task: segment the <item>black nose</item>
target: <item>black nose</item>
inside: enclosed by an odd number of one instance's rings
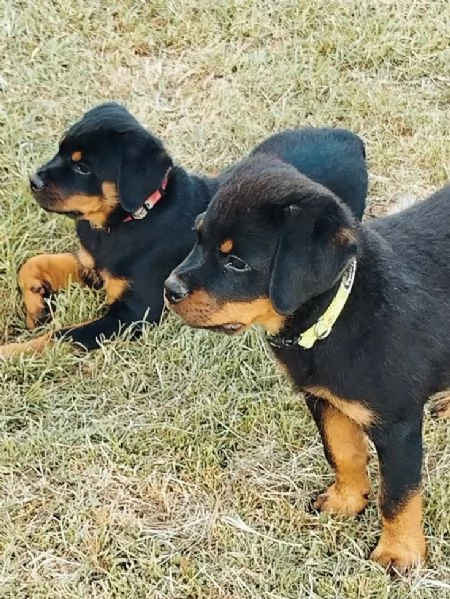
[[[172,274],[165,282],[164,286],[166,296],[170,303],[177,303],[181,301],[189,294],[189,290],[185,283],[176,275]]]
[[[29,181],[30,179],[30,187],[32,191],[37,191],[41,190],[44,186],[45,184],[43,180],[42,175],[39,173],[34,173],[34,174],[30,176]]]

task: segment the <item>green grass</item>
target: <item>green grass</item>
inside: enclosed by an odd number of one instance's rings
[[[304,404],[276,368],[256,331],[234,340],[192,331],[167,314],[161,327],[148,332],[141,342],[116,341],[85,357],[59,344],[42,355],[0,363],[0,598],[295,599],[302,597],[388,599],[450,597],[450,429],[425,419],[426,533],[431,554],[426,568],[395,581],[366,558],[381,528],[374,501],[361,519],[349,520],[308,513],[309,498],[332,480],[313,424]],[[450,13],[446,0],[327,1],[189,0],[53,2],[49,0],[0,0],[0,306],[0,341],[27,335],[15,275],[22,261],[37,252],[61,250],[76,244],[70,222],[44,214],[33,202],[27,189],[27,173],[51,156],[64,129],[92,105],[109,98],[122,101],[165,142],[175,158],[189,168],[211,172],[227,166],[273,130],[304,124],[347,126],[365,138],[371,177],[369,215],[379,215],[405,193],[423,197],[450,178]],[[102,297],[73,288],[60,295],[55,318],[59,324],[84,320],[101,310]]]

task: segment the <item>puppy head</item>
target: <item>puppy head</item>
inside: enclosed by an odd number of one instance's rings
[[[57,154],[30,177],[30,187],[36,201],[46,210],[65,214],[78,219],[86,219],[95,227],[105,226],[114,213],[133,212],[142,206],[147,197],[160,187],[166,173],[172,162],[161,142],[140,125],[136,119],[121,105],[114,103],[107,103],[96,107],[85,114],[81,120],[73,125],[62,139]]]
[[[261,324],[273,335],[281,330],[287,318],[307,302],[333,287],[357,249],[353,220],[349,212],[330,191],[300,174],[295,168],[268,156],[257,156],[242,163],[214,197],[207,211],[197,219],[197,242],[189,255],[172,273],[165,283],[166,303],[191,326],[209,328],[232,334],[240,332],[253,324]]]

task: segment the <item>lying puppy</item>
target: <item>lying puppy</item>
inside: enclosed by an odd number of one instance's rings
[[[134,336],[140,335],[143,321],[158,323],[163,307],[163,282],[170,272],[186,255],[195,241],[193,226],[196,215],[204,210],[221,182],[231,175],[232,168],[216,178],[194,175],[175,165],[160,140],[144,129],[124,107],[114,103],[106,103],[91,110],[67,132],[60,144],[57,154],[30,178],[31,191],[38,204],[47,211],[63,214],[75,219],[80,246],[78,253],[46,254],[33,257],[22,266],[18,276],[26,307],[26,325],[31,329],[48,321],[48,299],[71,281],[105,288],[108,309],[102,317],[90,322],[64,328],[25,343],[7,345],[0,348],[0,355],[41,350],[52,340],[63,337],[89,350],[97,347],[101,342],[133,324]],[[255,148],[253,154],[269,152],[285,160],[331,189],[345,201],[359,219],[363,214],[367,190],[367,175],[363,144],[359,137],[345,130],[307,128],[287,131],[274,135]]]
[[[173,272],[164,285],[168,305],[191,326],[235,334],[258,322],[266,328],[275,356],[285,367],[296,388],[305,392],[307,404],[319,428],[327,459],[335,472],[335,482],[315,500],[316,509],[348,515],[357,514],[367,506],[369,493],[367,436],[374,442],[379,459],[381,479],[379,502],[383,526],[380,540],[371,557],[382,565],[406,568],[425,559],[426,547],[422,527],[422,501],[421,482],[423,406],[429,396],[450,386],[450,186],[403,212],[361,226],[333,193],[298,173],[295,169],[274,158],[259,155],[241,164],[214,197],[206,213],[197,219],[197,242],[190,254]],[[450,417],[450,400],[439,403],[438,416]]]

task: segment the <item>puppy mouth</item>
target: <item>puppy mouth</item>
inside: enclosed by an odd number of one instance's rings
[[[45,211],[49,213],[61,214],[73,219],[78,219],[83,216],[83,212],[74,210],[70,211],[63,209],[64,204],[58,195],[54,193],[51,186],[44,187],[41,189],[32,190],[33,197],[37,204]]]
[[[236,322],[226,323],[219,325],[214,325],[201,327],[210,331],[224,333],[231,336],[236,335],[242,331],[246,328],[243,323]]]
[[[53,205],[50,199],[50,201],[44,198],[39,194],[33,192],[34,199],[43,210],[49,213],[61,214],[73,219],[78,219],[83,216],[83,213],[79,211],[67,211],[63,209],[58,208]]]

